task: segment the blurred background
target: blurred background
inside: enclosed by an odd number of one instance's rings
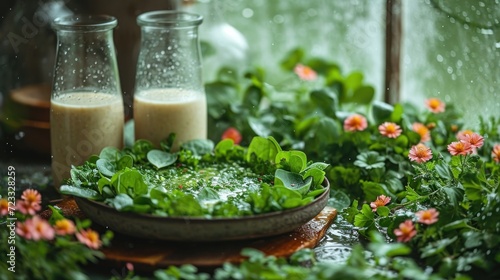
[[[497,0],[352,0],[187,0],[110,0],[106,1],[48,0],[1,0],[0,5],[0,135],[0,162],[22,152],[46,158],[50,156],[48,133],[48,108],[56,39],[49,22],[59,16],[74,13],[96,13],[113,15],[118,18],[118,26],[114,31],[126,116],[130,118],[140,31],[136,23],[136,17],[145,11],[165,9],[179,9],[202,14],[205,18],[200,30],[200,38],[204,56],[204,79],[208,82],[214,79],[217,69],[228,64],[241,71],[254,66],[264,67],[272,80],[280,81],[279,62],[287,52],[301,47],[309,57],[320,57],[337,63],[344,72],[361,71],[364,76],[364,81],[375,88],[376,99],[392,103],[402,101],[421,103],[428,97],[437,97],[446,102],[452,102],[470,118],[466,120],[471,127],[477,125],[479,115],[488,116],[497,114],[500,110],[500,4]]]

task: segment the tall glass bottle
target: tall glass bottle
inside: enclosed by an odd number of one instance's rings
[[[201,57],[198,38],[198,27],[202,21],[202,17],[196,14],[174,11],[155,11],[142,14],[136,19],[141,29],[141,43],[137,66],[134,99],[134,113],[135,135],[136,139],[147,139],[157,146],[172,133],[176,135],[172,150],[176,151],[183,142],[194,139],[203,139],[207,137],[207,111],[206,98],[202,80],[202,72]]]
[[[79,165],[91,155],[97,154],[106,146],[122,147],[123,140],[124,111],[112,32],[118,21],[112,16],[79,16],[75,15],[56,19],[53,23],[53,27],[57,32],[58,41],[51,99],[50,121],[51,131],[52,170],[55,187],[59,187],[62,181],[69,177],[70,165]]]

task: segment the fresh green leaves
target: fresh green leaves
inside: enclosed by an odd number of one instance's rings
[[[168,144],[163,150],[153,148],[149,141],[139,140],[121,151],[113,148],[107,148],[84,164],[72,169],[72,184],[60,188],[63,193],[101,201],[120,211],[128,211],[166,216],[216,216],[231,217],[264,213],[292,208],[308,204],[326,190],[322,185],[328,164],[308,162],[306,155],[300,151],[283,151],[274,138],[255,137],[247,149],[235,144],[230,140],[222,140],[215,147],[211,140],[192,140],[181,145],[180,151],[175,153],[169,152]]]
[[[149,162],[157,168],[160,169],[171,165],[176,162],[177,158],[177,156],[173,154],[159,150],[152,150],[147,153],[147,158]]]
[[[253,160],[268,161],[274,164],[276,156],[281,150],[280,146],[273,137],[266,138],[260,137],[254,137],[249,145],[246,157],[247,162],[252,162]]]

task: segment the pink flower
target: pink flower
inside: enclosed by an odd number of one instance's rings
[[[102,244],[102,243],[97,232],[91,229],[87,229],[87,230],[82,229],[77,233],[76,234],[77,239],[88,247],[96,250],[100,248]]]
[[[418,211],[416,214],[417,219],[418,217],[418,222],[420,223],[429,225],[434,223],[438,221],[439,212],[435,209],[434,208],[430,208],[430,209]]]
[[[412,124],[412,130],[420,135],[420,142],[426,142],[430,140],[430,131],[424,124],[416,122]]]
[[[307,81],[311,81],[317,79],[317,73],[311,68],[307,66],[301,64],[297,64],[294,69],[294,71],[298,76],[301,80]]]
[[[75,233],[76,229],[75,225],[74,224],[71,220],[65,219],[60,219],[55,222],[54,227],[55,233],[58,235],[70,235]]]
[[[365,117],[361,115],[357,114],[353,114],[345,119],[344,124],[344,130],[347,131],[362,131],[367,128],[367,121]]]
[[[41,195],[37,190],[31,189],[27,189],[23,191],[21,198],[22,199],[27,203],[30,204],[41,204]]]
[[[484,142],[484,138],[480,135],[476,133],[471,133],[473,134],[467,134],[463,137],[464,138],[459,140],[466,142],[467,142],[471,145],[473,150],[477,149],[483,146]]]
[[[474,132],[471,130],[461,130],[463,131],[459,131],[456,135],[457,139],[460,140],[465,140],[466,136],[468,135],[472,135]]]
[[[27,239],[31,239],[36,241],[41,239],[46,240],[51,240],[55,237],[55,232],[54,230],[47,221],[43,219],[38,216],[33,216],[32,218],[28,219],[22,224],[18,224],[18,228],[16,228],[16,232],[21,236]]]
[[[453,142],[447,146],[447,148],[451,155],[455,156],[456,155],[466,155],[472,152],[472,147],[470,143],[463,141],[456,141],[458,142]]]
[[[233,127],[228,127],[223,133],[221,137],[223,140],[226,139],[232,139],[235,145],[240,143],[242,139],[242,135],[241,134],[237,129]]]
[[[399,125],[396,124],[391,122],[385,122],[378,127],[380,133],[385,136],[391,138],[396,138],[400,135],[402,131]]]
[[[425,103],[426,105],[429,110],[434,113],[441,113],[445,111],[445,103],[440,100],[441,99],[435,98],[430,98],[425,101]]]
[[[7,199],[0,199],[0,216],[4,216],[8,215],[9,211],[9,203]]]
[[[134,265],[132,263],[128,262],[127,261],[126,266],[127,270],[132,271],[134,270]]]
[[[32,237],[32,231],[30,225],[26,223],[18,222],[16,224],[16,233],[20,236],[26,239],[31,239]]]
[[[370,203],[370,205],[372,209],[373,212],[375,212],[379,206],[384,206],[388,204],[391,200],[391,198],[384,195],[381,195],[377,197],[375,201]]]
[[[36,212],[40,211],[41,209],[41,205],[39,204],[34,203],[32,204],[29,203],[25,200],[18,200],[16,203],[16,209],[23,214],[32,216],[36,214]]]
[[[416,234],[417,233],[411,220],[406,220],[406,221],[400,224],[398,229],[393,230],[395,235],[396,235],[398,242],[407,242],[411,240]]]
[[[415,145],[410,149],[409,154],[408,156],[411,161],[416,161],[417,163],[421,163],[426,162],[432,158],[432,152],[430,148],[429,148],[420,142],[419,144]]]
[[[36,190],[31,189],[28,189],[24,190],[21,196],[22,200],[18,200],[16,204],[18,210],[22,213],[26,215],[35,215],[37,211],[41,211],[41,197],[40,193]]]
[[[492,157],[495,162],[499,163],[500,161],[500,144],[495,144],[492,151]]]

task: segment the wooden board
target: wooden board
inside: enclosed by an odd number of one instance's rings
[[[288,257],[298,250],[306,248],[313,248],[320,242],[337,215],[337,211],[330,207],[325,207],[315,218],[292,232],[276,236],[242,241],[208,242],[174,242],[139,239],[115,233],[111,246],[102,248],[106,258],[101,264],[105,266],[118,268],[122,267],[127,263],[132,263],[137,271],[149,271],[174,265],[193,264],[201,270],[211,270],[220,266],[225,262],[238,263],[245,259],[239,254],[243,248],[253,248],[261,251],[268,255],[279,257]],[[81,219],[85,217],[72,198],[68,198],[56,204],[62,211],[65,216],[77,217]],[[42,216],[46,218],[50,217],[51,211],[47,209]],[[105,230],[97,225],[92,226],[97,230]]]

